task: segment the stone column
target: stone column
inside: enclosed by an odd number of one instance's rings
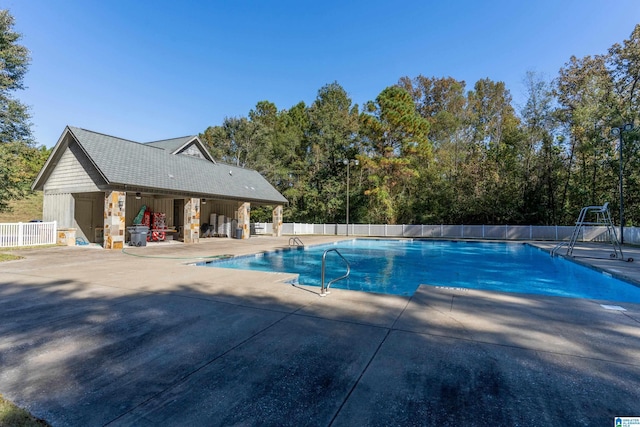
[[[246,203],[241,204],[237,211],[238,224],[238,228],[242,229],[242,239],[248,239],[250,235],[250,203],[246,202]]]
[[[184,200],[184,243],[199,243],[200,223],[200,198],[190,198]]]
[[[283,207],[282,205],[278,205],[273,211],[273,231],[272,235],[276,237],[280,237],[282,234]]]
[[[126,204],[126,192],[113,191],[105,193],[104,210],[104,238],[103,247],[106,249],[123,249],[125,241],[125,232],[126,226],[125,222]]]

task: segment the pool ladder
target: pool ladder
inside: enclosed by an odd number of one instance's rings
[[[340,280],[348,278],[350,274],[350,265],[346,258],[339,252],[337,248],[332,248],[324,251],[322,258],[321,283],[321,291],[320,296],[324,297],[329,293],[329,289],[332,284]],[[347,268],[346,274],[342,276],[332,280],[328,282],[325,287],[325,273],[326,257],[329,252],[334,252],[340,256],[345,263]]]
[[[299,237],[291,237],[289,240],[289,246],[304,246],[304,244]]]
[[[557,256],[557,253],[562,247],[570,245],[569,244],[569,242],[560,242],[550,251],[550,255],[553,257]]]

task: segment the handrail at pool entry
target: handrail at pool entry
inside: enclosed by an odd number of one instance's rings
[[[289,240],[289,246],[295,245],[298,246],[304,246],[304,244],[299,237],[295,236],[297,237],[291,237]]]
[[[550,255],[553,257],[557,255],[558,250],[562,248],[564,246],[566,246],[570,243],[568,242],[560,242],[550,251]]]
[[[339,252],[337,248],[331,248],[324,251],[322,258],[321,284],[321,291],[320,296],[325,297],[329,292],[330,285],[338,281],[349,277],[350,273],[350,265],[346,258]],[[347,266],[347,270],[346,274],[338,278],[332,280],[325,286],[325,273],[326,257],[328,253],[333,251],[337,253],[343,260]]]

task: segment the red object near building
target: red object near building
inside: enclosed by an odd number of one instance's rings
[[[141,225],[145,226],[150,227],[150,221],[151,211],[147,208],[144,213],[143,216],[142,220]]]
[[[158,213],[156,212],[151,215],[153,218],[151,229],[147,237],[147,241],[164,241],[166,237],[166,213]],[[150,211],[145,211],[145,218],[147,218],[147,214]]]

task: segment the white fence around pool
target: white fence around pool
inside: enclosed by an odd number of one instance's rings
[[[525,240],[552,241],[569,240],[575,226],[544,226],[522,225],[401,225],[375,224],[349,224],[348,231],[346,224],[282,223],[282,235],[328,235],[370,237],[440,238],[447,239]],[[606,227],[602,226],[584,226],[578,240],[610,242]],[[624,243],[640,244],[640,229],[635,227],[624,227]],[[251,227],[255,234],[271,235],[273,228],[272,223],[256,223]]]
[[[389,237],[463,239],[514,240],[560,241],[569,239],[575,227],[571,226],[463,225],[400,225],[378,224],[349,224],[348,229],[345,224],[282,223],[282,235],[344,235],[364,237]],[[55,222],[0,223],[0,248],[47,245],[57,244],[57,226]],[[584,226],[578,240],[610,242],[606,227],[602,226]],[[640,227],[624,227],[624,244],[640,244]],[[252,235],[272,235],[273,223],[253,223],[251,227]]]
[[[0,223],[0,248],[5,248],[31,246],[49,245],[56,244],[57,240],[57,225],[55,221],[53,222],[40,222],[18,223]]]

